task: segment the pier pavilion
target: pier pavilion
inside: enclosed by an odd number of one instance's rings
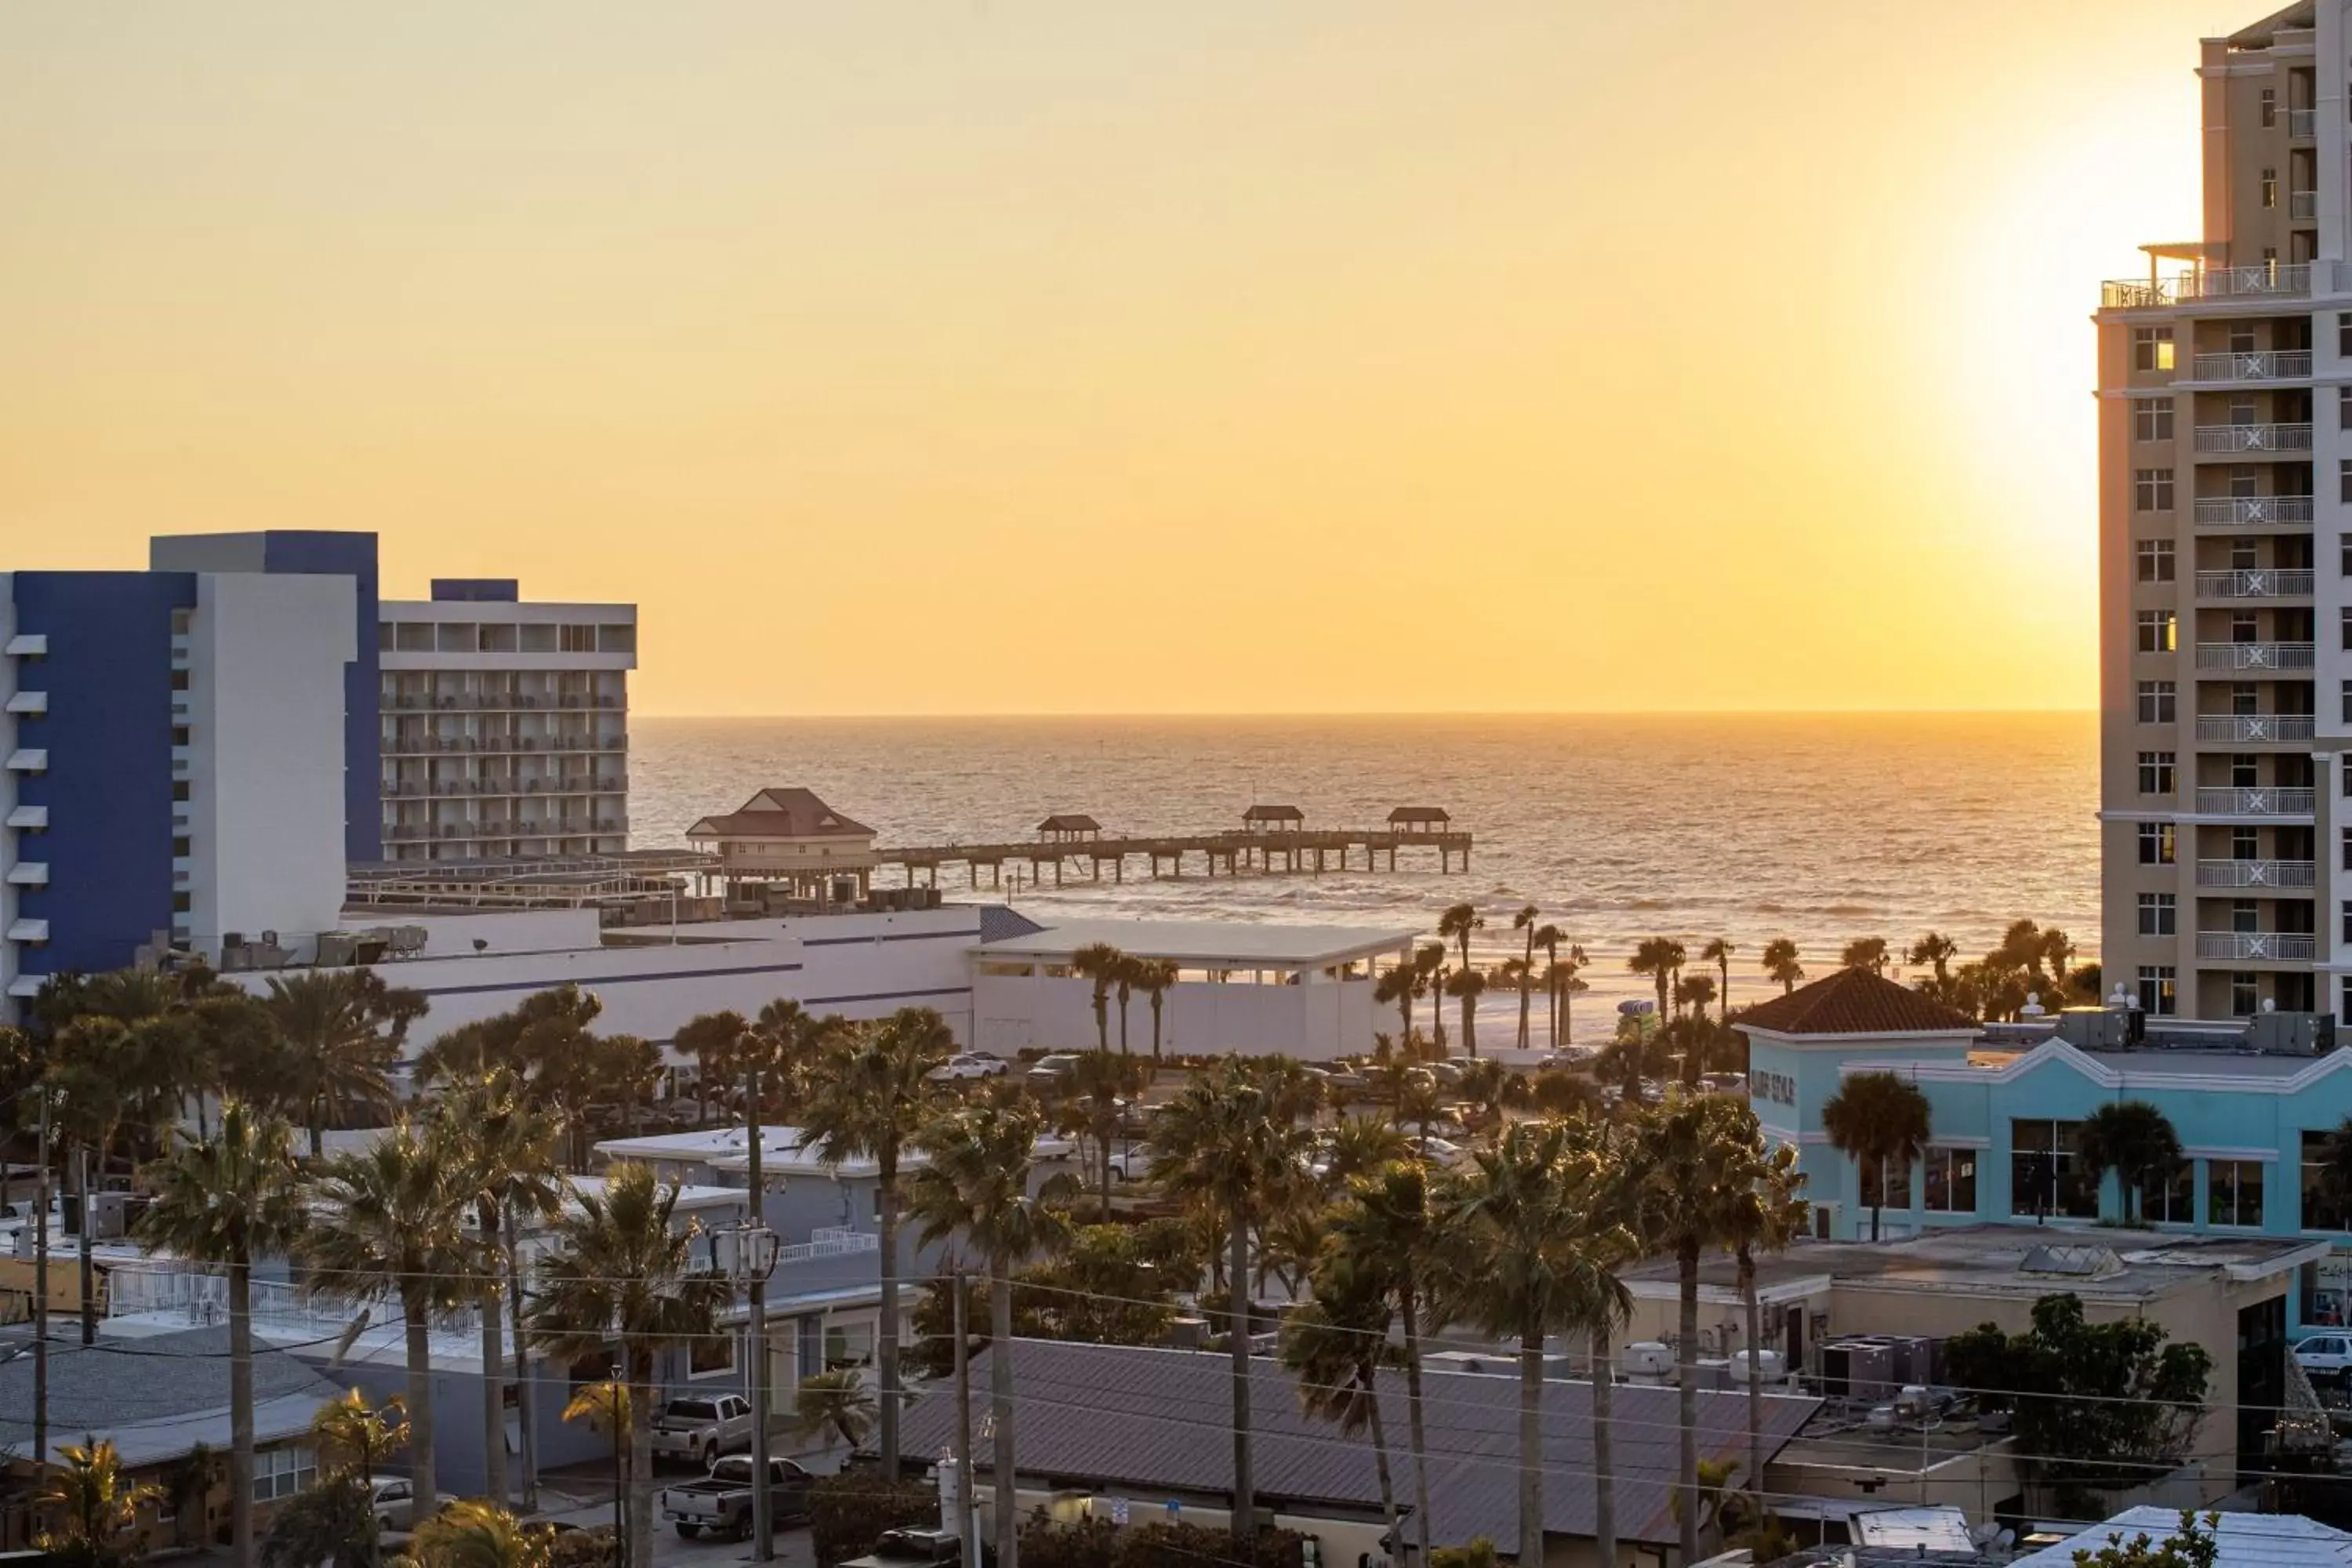
[[[714,854],[714,863],[697,873],[705,889],[714,879],[730,891],[740,882],[788,888],[792,899],[811,903],[818,911],[866,899],[877,860],[874,829],[834,810],[809,789],[780,786],[762,789],[733,813],[701,818],[686,831],[689,845]]]

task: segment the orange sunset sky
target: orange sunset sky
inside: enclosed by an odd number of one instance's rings
[[[529,597],[638,600],[645,631],[635,705],[655,714],[2090,707],[2095,700],[2091,327],[2098,279],[2138,270],[2137,243],[2194,234],[2196,41],[2270,9],[2160,0],[901,0],[97,5],[17,0],[0,31],[0,567],[138,566],[150,531],[289,526],[378,530],[389,593],[417,595],[429,575],[519,575]]]

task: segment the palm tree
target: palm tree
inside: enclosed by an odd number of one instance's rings
[[[405,1447],[411,1433],[402,1399],[395,1394],[380,1406],[371,1408],[362,1391],[354,1387],[314,1414],[310,1425],[311,1438],[317,1448],[321,1472],[331,1478],[355,1477],[363,1488],[372,1488],[377,1466]]]
[[[395,1298],[399,1303],[405,1333],[407,1395],[416,1515],[427,1518],[437,1507],[430,1335],[434,1322],[446,1318],[466,1296],[478,1270],[461,1222],[467,1194],[446,1144],[403,1117],[370,1148],[339,1154],[326,1163],[316,1193],[322,1211],[305,1231],[299,1248],[308,1296],[363,1305]]]
[[[1074,975],[1092,981],[1092,1006],[1097,1028],[1097,1048],[1108,1050],[1108,1002],[1110,988],[1118,978],[1127,955],[1113,944],[1096,942],[1081,948],[1072,955],[1070,968]],[[886,1417],[885,1427],[895,1427],[895,1421]]]
[[[481,1342],[483,1415],[488,1497],[503,1507],[509,1498],[506,1461],[503,1330],[500,1310],[502,1295],[516,1321],[514,1380],[526,1423],[529,1419],[529,1373],[520,1323],[521,1300],[516,1225],[523,1217],[543,1218],[559,1211],[562,1194],[554,1152],[557,1132],[551,1120],[530,1107],[512,1075],[502,1071],[465,1086],[436,1102],[431,1132],[443,1145],[439,1155],[476,1218],[476,1284]],[[535,1455],[525,1442],[526,1489],[536,1494]]]
[[[1379,1172],[1392,1163],[1411,1157],[1412,1144],[1393,1122],[1372,1116],[1342,1116],[1328,1129],[1321,1154],[1321,1181],[1328,1191],[1342,1195],[1355,1180]]]
[[[877,1164],[881,1298],[877,1358],[880,1386],[879,1437],[884,1478],[895,1481],[898,1473],[900,1259],[898,1253],[900,1158],[925,1121],[933,1089],[926,1075],[953,1049],[953,1037],[940,1014],[927,1008],[902,1008],[882,1023],[852,1025],[841,1042],[803,1116],[803,1136],[827,1163],[870,1159]]]
[[[1412,1004],[1420,993],[1421,978],[1417,965],[1407,960],[1382,973],[1374,984],[1373,998],[1377,1005],[1395,1005],[1399,1010],[1401,1026],[1398,1038],[1402,1043],[1412,1037]]]
[[[532,1335],[554,1356],[574,1361],[608,1352],[617,1339],[628,1389],[631,1458],[629,1557],[634,1568],[650,1568],[653,1510],[651,1445],[656,1355],[719,1333],[718,1317],[732,1299],[732,1285],[720,1271],[690,1268],[690,1233],[674,1223],[677,1187],[658,1184],[649,1167],[625,1162],[608,1168],[602,1194],[582,1191],[554,1226],[559,1250],[546,1269],[530,1318]]]
[[[1729,1180],[1728,1203],[1721,1215],[1723,1237],[1735,1249],[1748,1359],[1747,1484],[1761,1510],[1763,1465],[1760,1353],[1764,1345],[1757,1285],[1756,1254],[1782,1250],[1805,1232],[1811,1207],[1800,1195],[1806,1179],[1797,1167],[1797,1146],[1786,1142],[1764,1151],[1759,1142],[1743,1148],[1727,1173]]]
[[[2146,1190],[2169,1177],[2181,1163],[2183,1150],[2176,1130],[2161,1110],[2146,1101],[2127,1100],[2100,1105],[2080,1122],[2076,1146],[2085,1175],[2095,1183],[2110,1169],[2117,1173],[2125,1204],[2125,1218],[2135,1225],[2142,1217]]]
[[[1445,983],[1445,992],[1460,1000],[1462,1038],[1468,1055],[1475,1059],[1478,1056],[1475,1031],[1475,1015],[1478,999],[1487,986],[1486,975],[1475,968],[1461,968],[1449,975]]]
[[[740,1012],[730,1010],[698,1015],[677,1028],[672,1042],[677,1050],[693,1058],[697,1063],[697,1126],[708,1124],[710,1090],[713,1080],[733,1085],[733,1060],[742,1038],[751,1026]]]
[[[410,1552],[418,1568],[548,1568],[552,1557],[552,1532],[547,1525],[522,1525],[506,1509],[467,1499],[451,1503],[446,1510],[431,1518],[419,1518]]]
[[[1297,1377],[1299,1406],[1307,1415],[1333,1422],[1344,1437],[1370,1432],[1387,1536],[1393,1551],[1401,1545],[1395,1494],[1377,1383],[1393,1314],[1391,1293],[1382,1268],[1359,1254],[1327,1254],[1312,1275],[1312,1293],[1286,1321],[1280,1340],[1284,1364]]]
[[[1559,1032],[1557,974],[1559,964],[1559,948],[1567,940],[1565,932],[1555,924],[1546,923],[1537,927],[1529,936],[1529,967],[1533,971],[1532,953],[1535,949],[1542,949],[1547,956],[1547,965],[1543,971],[1534,973],[1534,977],[1545,984],[1548,1002],[1548,1048],[1556,1049],[1560,1043]]]
[[[579,1425],[605,1436],[612,1446],[615,1461],[615,1473],[622,1477],[621,1486],[625,1494],[628,1491],[627,1472],[631,1433],[634,1429],[629,1385],[625,1378],[608,1378],[579,1386],[572,1394],[561,1417],[566,1425]],[[614,1542],[614,1552],[620,1551],[620,1543]]]
[[[1426,1281],[1434,1241],[1426,1172],[1419,1163],[1400,1159],[1350,1183],[1347,1198],[1329,1213],[1328,1249],[1332,1266],[1377,1277],[1395,1303],[1402,1331],[1402,1351],[1407,1386],[1408,1441],[1413,1463],[1415,1538],[1426,1560],[1433,1529],[1427,1468],[1421,1344],[1421,1313],[1426,1299]],[[1402,1557],[1402,1542],[1396,1542],[1394,1554]]]
[[[1910,945],[1906,952],[1906,962],[1915,966],[1924,964],[1931,966],[1933,973],[1933,993],[1940,1000],[1949,1000],[1950,986],[1949,962],[1958,952],[1958,946],[1951,939],[1931,929]]]
[[[1251,1230],[1291,1203],[1305,1182],[1305,1140],[1265,1081],[1246,1061],[1229,1058],[1221,1068],[1196,1079],[1159,1113],[1151,1175],[1171,1196],[1197,1212],[1215,1216],[1226,1227],[1234,1485],[1233,1528],[1239,1538],[1253,1538],[1255,1529],[1249,1389],[1248,1239]]]
[[[1717,936],[1708,940],[1700,949],[1699,956],[1702,962],[1711,962],[1717,965],[1719,979],[1717,995],[1721,1015],[1719,1021],[1727,1029],[1730,990],[1729,970],[1731,958],[1738,949],[1727,937]]]
[[[1872,1241],[1880,1239],[1885,1166],[1898,1163],[1906,1168],[1920,1157],[1933,1131],[1928,1100],[1916,1085],[1885,1072],[1865,1072],[1849,1077],[1822,1108],[1822,1129],[1831,1145],[1855,1161],[1872,1203]]]
[[[1533,958],[1538,937],[1539,910],[1529,903],[1515,913],[1512,922],[1513,928],[1525,933],[1525,944],[1518,978],[1519,1005],[1517,1042],[1517,1048],[1526,1049],[1529,1045],[1531,982],[1535,972]]]
[[[279,1094],[284,1103],[301,1107],[312,1159],[321,1156],[324,1127],[353,1108],[387,1110],[395,1100],[389,1074],[397,1064],[408,1025],[425,1011],[425,998],[416,991],[388,986],[372,968],[311,969],[288,976],[269,975],[263,1005],[284,1043]]]
[[[1431,1040],[1442,1056],[1446,1041],[1443,1018],[1443,988],[1447,973],[1446,950],[1442,943],[1427,943],[1420,947],[1415,955],[1415,966],[1418,975],[1414,995],[1430,995],[1433,1005]]]
[[[1072,1184],[1066,1173],[1050,1178],[1034,1194],[1029,1190],[1041,1118],[1030,1108],[982,1104],[950,1113],[925,1130],[920,1140],[930,1160],[912,1179],[913,1204],[925,1244],[960,1236],[979,1255],[988,1271],[992,1353],[990,1360],[996,1552],[1000,1568],[1013,1568],[1019,1527],[1013,1384],[1013,1269],[1040,1253],[1056,1251],[1067,1244],[1072,1228],[1059,1204]]]
[[[1890,959],[1888,943],[1883,936],[1865,936],[1851,940],[1845,946],[1841,956],[1841,966],[1851,969],[1867,969],[1875,974],[1882,974]]]
[[[1097,1165],[1102,1218],[1109,1217],[1113,1163],[1112,1147],[1125,1123],[1129,1100],[1141,1088],[1141,1075],[1130,1058],[1099,1051],[1080,1055],[1066,1085],[1067,1120],[1066,1130],[1083,1132],[1093,1146]]]
[[[1791,939],[1776,937],[1766,944],[1760,955],[1760,965],[1769,979],[1782,984],[1785,994],[1792,992],[1796,984],[1804,978],[1804,971],[1799,960],[1799,949]]]
[[[1124,1057],[1129,1054],[1129,1038],[1131,995],[1139,986],[1144,966],[1148,961],[1122,952],[1115,970],[1114,984],[1118,1013],[1120,1055]]]
[[[1570,943],[1566,957],[1550,965],[1546,973],[1557,1012],[1557,1023],[1552,1036],[1555,1047],[1572,1044],[1572,999],[1574,994],[1590,989],[1590,984],[1580,979],[1580,971],[1589,965],[1590,960],[1582,945]]]
[[[236,1568],[251,1568],[255,1545],[252,1504],[255,1439],[254,1370],[250,1286],[252,1267],[257,1259],[286,1255],[310,1225],[291,1145],[291,1131],[282,1120],[258,1115],[239,1100],[225,1101],[212,1138],[175,1148],[150,1176],[154,1196],[140,1224],[140,1235],[153,1247],[226,1268],[227,1276],[230,1350],[232,1537]]]
[[[1706,1015],[1706,1006],[1717,998],[1715,977],[1702,972],[1676,980],[1675,988],[1677,1008],[1689,1008],[1689,1017],[1682,1024],[1685,1047],[1681,1079],[1685,1087],[1696,1087],[1700,1080],[1709,1023]]]
[[[1178,982],[1181,971],[1176,962],[1169,959],[1151,959],[1137,961],[1134,985],[1146,995],[1150,1006],[1152,1028],[1152,1053],[1155,1068],[1162,1058],[1163,1009],[1166,993]]]
[[[1506,1108],[1527,1104],[1531,1094],[1528,1080],[1491,1058],[1468,1066],[1463,1072],[1454,1089],[1463,1100],[1475,1106],[1483,1118],[1499,1124]]]
[[[1629,973],[1650,977],[1655,985],[1657,1015],[1662,1028],[1670,1016],[1670,993],[1675,970],[1680,962],[1683,951],[1680,943],[1665,937],[1654,937],[1641,941],[1627,963]]]
[[[1618,1242],[1596,1224],[1596,1190],[1603,1174],[1561,1122],[1519,1122],[1475,1152],[1472,1164],[1446,1194],[1444,1241],[1448,1256],[1446,1294],[1456,1316],[1497,1334],[1516,1335],[1520,1344],[1518,1495],[1519,1563],[1543,1561],[1542,1456],[1540,1419],[1544,1343],[1549,1334],[1587,1323],[1600,1302],[1623,1310],[1624,1289],[1609,1268]]]
[[[1470,969],[1469,943],[1472,933],[1484,928],[1485,921],[1471,903],[1462,902],[1451,906],[1442,914],[1436,929],[1441,941],[1455,942],[1459,952],[1459,968]]]
[[[42,1534],[38,1545],[79,1568],[114,1568],[137,1561],[136,1516],[140,1507],[160,1496],[156,1487],[131,1482],[124,1476],[114,1445],[107,1439],[87,1439],[83,1445],[65,1445],[58,1450],[65,1463],[42,1468],[46,1480],[37,1500],[64,1515],[62,1530]]]
[[[876,1422],[877,1404],[871,1389],[855,1367],[812,1373],[799,1383],[795,1401],[796,1426],[804,1437],[829,1431],[853,1451],[863,1443]]]

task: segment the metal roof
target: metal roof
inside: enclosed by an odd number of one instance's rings
[[[52,1338],[48,1349],[49,1441],[54,1445],[80,1442],[86,1435],[110,1438],[128,1464],[144,1464],[181,1457],[197,1441],[225,1446],[229,1405],[228,1330],[225,1326],[194,1329],[128,1342],[107,1340],[88,1347]],[[257,1439],[264,1442],[301,1431],[320,1405],[341,1395],[341,1388],[285,1352],[257,1343],[253,1363]],[[22,1453],[33,1444],[33,1362],[27,1338],[20,1353],[0,1363],[0,1445]]]
[[[2352,1562],[2352,1535],[2302,1516],[2222,1512],[2215,1532],[2219,1551],[2216,1568],[2343,1568]],[[2098,1551],[2111,1535],[2120,1535],[2126,1542],[2143,1531],[2158,1543],[2178,1531],[2180,1517],[2178,1510],[2144,1506],[2131,1509],[2067,1541],[2014,1559],[2011,1568],[2070,1568],[2075,1550]]]

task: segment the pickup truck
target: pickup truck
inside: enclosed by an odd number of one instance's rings
[[[719,1458],[705,1479],[664,1488],[658,1502],[664,1518],[672,1522],[680,1537],[693,1540],[706,1530],[740,1541],[751,1531],[753,1521],[753,1462],[748,1455]],[[808,1517],[812,1475],[790,1459],[772,1458],[769,1461],[771,1520],[779,1524],[803,1521]]]
[[[912,1527],[889,1530],[881,1536],[871,1552],[845,1563],[841,1568],[951,1568],[961,1561],[961,1540],[955,1531]]]
[[[722,1453],[749,1445],[752,1435],[752,1415],[749,1401],[740,1394],[670,1399],[653,1422],[652,1445],[656,1457],[688,1458],[709,1468]]]

